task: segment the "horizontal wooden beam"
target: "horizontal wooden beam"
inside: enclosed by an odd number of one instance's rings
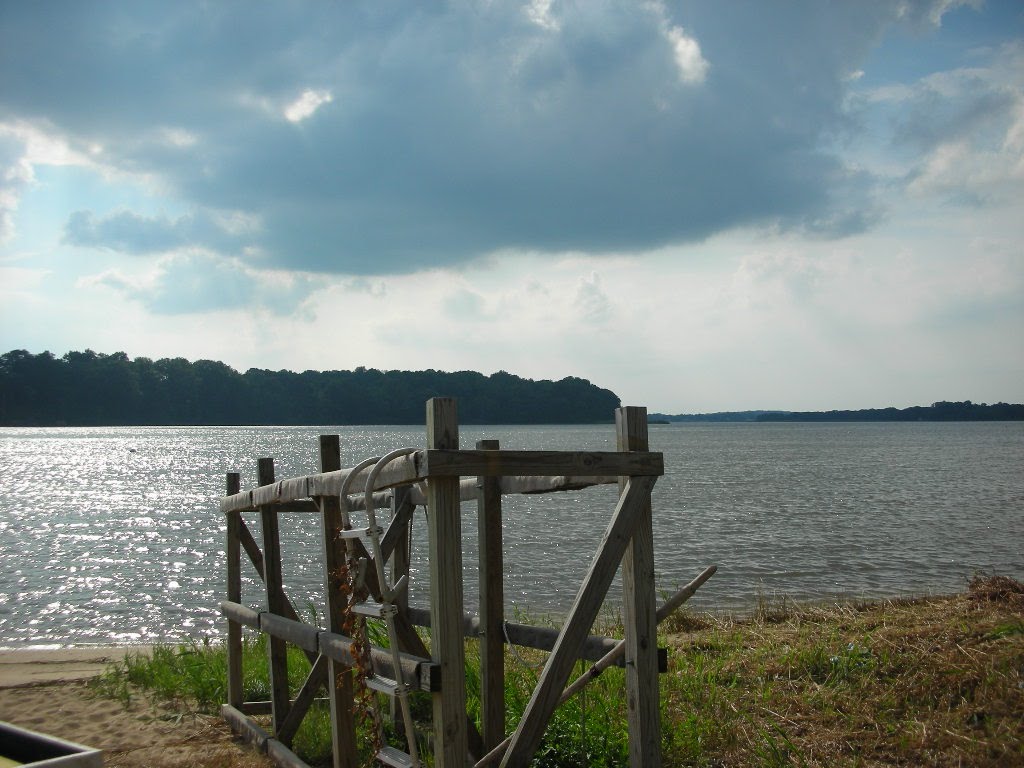
[[[428,475],[441,476],[459,475],[464,478],[460,484],[460,500],[466,501],[476,500],[476,476],[500,476],[502,494],[531,494],[578,490],[594,485],[615,483],[621,475],[663,475],[663,459],[661,453],[617,452],[460,451],[427,450],[396,459],[377,478],[373,504],[378,508],[388,507],[391,499],[390,487],[414,483],[411,498],[419,507],[426,504],[426,490],[423,481]],[[274,505],[278,512],[316,512],[318,508],[312,498],[319,496],[337,496],[350,469],[290,479],[223,497],[219,503],[223,514],[257,510],[262,505]],[[350,487],[359,491],[348,498],[350,510],[364,510],[363,488],[369,470],[361,470]],[[480,468],[481,457],[487,458],[487,466]]]
[[[420,478],[452,476],[658,476],[664,474],[663,455],[658,452],[589,452],[431,449],[417,453]]]
[[[228,620],[259,630],[260,628],[259,612],[238,603],[229,601],[223,601],[219,604],[221,612]]]
[[[504,628],[506,637],[501,638],[503,642],[544,651],[551,651],[561,631],[554,628],[506,622]],[[598,661],[619,644],[620,640],[591,634],[584,642],[578,658],[588,661]],[[481,636],[481,623],[478,616],[464,614],[463,629],[465,637],[475,638]],[[430,627],[430,610],[411,606],[407,611],[411,622],[417,626]],[[658,652],[659,671],[663,673],[667,671],[667,650],[659,647]],[[625,665],[625,661],[620,659],[615,663],[621,667]]]
[[[353,666],[357,663],[352,652],[353,639],[337,633],[333,633],[308,624],[264,611],[258,612],[240,604],[223,600],[219,606],[222,614],[230,620],[244,624],[300,647],[315,661],[317,654],[322,654],[346,666]],[[402,677],[418,690],[432,693],[440,690],[439,666],[430,659],[401,652],[399,658],[402,669]],[[386,678],[397,679],[390,651],[376,646],[371,646],[371,661],[374,672]]]

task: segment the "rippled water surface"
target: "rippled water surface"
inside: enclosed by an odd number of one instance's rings
[[[657,572],[662,591],[684,584],[704,566],[715,562],[721,569],[697,598],[702,607],[745,610],[764,598],[870,597],[958,590],[978,570],[1023,577],[1024,423],[910,424],[728,424],[651,426],[651,447],[665,453],[666,473],[654,490]],[[395,447],[426,444],[422,428],[272,428],[168,428],[0,429],[0,647],[151,642],[220,635],[222,622],[215,608],[224,591],[223,520],[217,509],[227,471],[242,471],[244,489],[253,486],[257,456],[275,456],[278,478],[311,473],[317,467],[317,434],[341,433],[345,467]],[[506,595],[510,610],[557,613],[568,608],[613,508],[616,490],[609,487],[571,493],[505,498]],[[282,518],[285,584],[301,613],[321,604],[320,535],[315,516],[294,514]],[[487,437],[515,449],[612,450],[615,436],[611,426],[462,428],[462,446]],[[475,600],[475,505],[463,505],[467,602]],[[414,529],[413,602],[423,602],[425,532],[420,511]],[[245,588],[247,603],[260,603],[258,585],[249,578]],[[258,521],[248,518],[258,539]]]

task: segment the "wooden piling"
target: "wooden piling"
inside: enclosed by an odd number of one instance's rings
[[[329,630],[334,633],[342,633],[347,599],[340,588],[346,562],[344,541],[339,536],[342,526],[342,516],[339,497],[325,496],[319,498],[322,520],[322,540],[326,614]],[[358,764],[354,708],[354,685],[350,669],[330,659],[328,663],[327,686],[331,715],[333,768],[355,768]],[[336,435],[320,435],[319,442],[321,472],[329,472],[341,469],[340,438]]]
[[[478,476],[478,488],[479,611],[480,619],[481,711],[483,751],[490,751],[505,737],[505,704],[504,641],[501,633],[504,620],[502,513],[500,478],[493,476]],[[482,440],[475,445],[478,450],[499,450],[499,440]]]
[[[263,542],[263,561],[268,611],[279,616],[285,615],[287,599],[284,594],[279,533],[278,514],[273,506],[267,505],[260,508]],[[278,733],[284,722],[290,706],[287,661],[287,647],[285,641],[271,636],[268,643],[268,663],[273,713],[272,717],[274,734]],[[258,463],[258,486],[274,484],[274,458],[259,458]]]
[[[241,570],[240,513],[229,513],[226,517],[226,556],[227,562],[226,591],[228,602],[241,603]],[[242,634],[241,624],[229,619],[228,626],[227,646],[228,704],[237,709],[243,701]],[[229,472],[226,478],[226,495],[232,495],[240,491],[240,474],[236,472]]]
[[[630,765],[634,768],[657,768],[660,764],[660,726],[657,651],[656,597],[651,503],[649,494],[640,511],[634,532],[622,558],[623,614],[626,666],[626,697],[629,722],[629,743]],[[621,451],[648,451],[647,410],[641,407],[624,407],[616,410],[617,449]],[[619,484],[624,489],[626,477]]]
[[[458,476],[427,479],[427,498],[431,609],[431,656],[441,667],[441,692],[432,695],[434,746],[434,761],[437,768],[461,768],[467,763],[468,745],[464,667],[465,659],[462,628],[463,604],[460,497]],[[426,407],[427,447],[437,449],[457,449],[459,440],[456,404],[452,398],[431,398]]]

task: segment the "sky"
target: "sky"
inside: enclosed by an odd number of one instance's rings
[[[487,2],[24,2],[0,0],[0,350],[126,352],[130,357],[219,359],[237,369],[502,370],[533,379],[586,378],[634,404],[667,414],[756,409],[814,410],[919,405],[941,400],[1024,402],[1024,5],[1017,0],[886,0]]]

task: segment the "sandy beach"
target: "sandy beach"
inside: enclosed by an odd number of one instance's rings
[[[235,738],[225,723],[215,716],[185,714],[156,705],[142,696],[134,694],[127,709],[121,702],[93,695],[87,684],[88,679],[102,673],[108,663],[118,660],[128,651],[139,652],[140,648],[73,648],[56,650],[0,650],[0,720],[104,751],[104,765],[143,768],[225,766],[229,768],[261,768],[271,763]]]

